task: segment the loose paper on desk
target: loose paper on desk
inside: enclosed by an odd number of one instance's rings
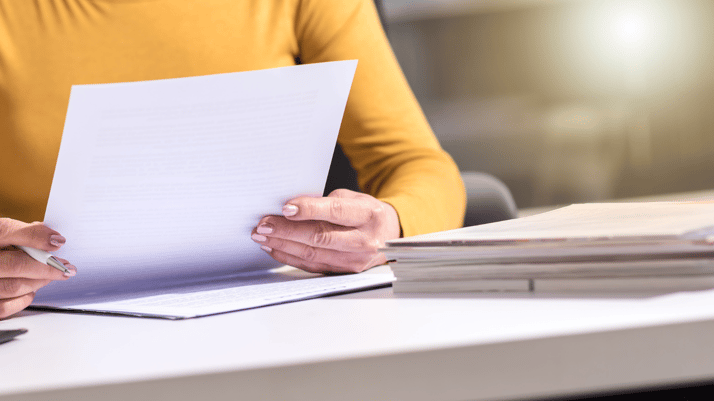
[[[97,304],[131,298],[213,290],[237,286],[251,270],[251,281],[277,264],[250,239],[251,230],[263,215],[280,213],[283,203],[296,195],[321,196],[357,62],[353,60],[244,72],[151,81],[72,86],[63,136],[44,222],[68,238],[67,244],[55,255],[68,259],[79,268],[77,276],[65,282],[54,283],[39,292],[34,304],[61,307],[90,303],[100,310]],[[180,299],[169,315],[185,317],[194,313],[182,311]],[[211,313],[241,308],[229,302]],[[123,312],[142,314],[142,307]],[[310,296],[317,295],[311,285]]]
[[[603,240],[656,238],[661,239],[702,238],[714,234],[714,203],[706,202],[636,202],[634,203],[600,203],[576,204],[528,217],[416,236],[388,241],[388,246],[425,246],[463,244],[486,244],[490,242],[525,241]]]
[[[397,261],[392,266],[397,279],[394,292],[457,291],[618,292],[696,290],[714,288],[714,203],[672,202],[649,202],[645,203],[609,203],[573,205],[539,215],[448,231],[388,241],[384,251],[388,259]]]

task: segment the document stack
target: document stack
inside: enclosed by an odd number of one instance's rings
[[[714,203],[650,202],[646,203],[618,203],[578,204],[523,218],[389,241],[384,250],[396,277],[394,292],[481,292],[485,291],[542,292],[612,292],[629,291],[660,292],[714,288]]]

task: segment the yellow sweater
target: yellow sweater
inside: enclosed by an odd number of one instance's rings
[[[261,69],[293,65],[297,56],[305,63],[352,59],[359,61],[338,139],[358,173],[358,181],[363,191],[393,205],[398,213],[405,236],[461,226],[465,205],[465,192],[455,164],[439,146],[403,76],[385,38],[371,0],[0,0],[0,215],[27,221],[42,220],[56,162],[71,85],[159,79]]]

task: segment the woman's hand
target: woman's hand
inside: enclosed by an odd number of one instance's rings
[[[298,197],[287,202],[283,209],[283,216],[267,216],[261,219],[257,227],[253,230],[252,239],[256,242],[277,261],[311,272],[320,273],[356,273],[386,262],[384,254],[377,251],[386,241],[400,236],[400,226],[397,213],[392,206],[371,196],[339,188],[326,197]]]
[[[46,251],[54,251],[60,248],[65,242],[65,238],[55,231],[38,222],[30,224],[7,218],[0,218],[0,319],[5,318],[18,312],[30,305],[37,290],[55,280],[65,280],[76,274],[76,268],[63,259],[59,259],[71,272],[66,274],[54,268],[33,259],[13,245],[32,247]]]

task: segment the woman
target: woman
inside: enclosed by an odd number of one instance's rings
[[[40,223],[22,223],[41,219],[48,197],[71,85],[149,80],[271,68],[296,64],[352,59],[359,61],[338,140],[357,171],[362,194],[340,189],[323,198],[296,198],[287,202],[281,216],[266,216],[259,221],[251,237],[276,260],[313,272],[357,272],[386,261],[378,249],[388,239],[459,227],[465,208],[465,192],[454,162],[439,146],[405,80],[390,49],[371,0],[37,0],[0,0],[0,197],[0,319],[29,306],[37,290],[51,281],[68,277],[33,260],[11,245],[26,245],[50,251],[58,249],[66,239]],[[265,150],[266,169],[270,164],[270,149]]]

